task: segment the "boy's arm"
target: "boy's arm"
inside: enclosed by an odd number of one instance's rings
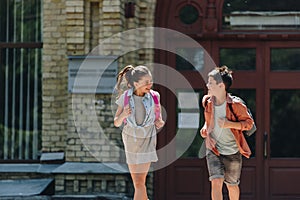
[[[207,136],[207,128],[206,121],[200,131],[200,135],[204,138],[208,137]]]
[[[235,103],[233,107],[232,108],[235,115],[238,119],[238,121],[231,121],[225,118],[220,118],[218,121],[220,127],[226,128],[230,128],[240,130],[242,131],[251,129],[254,123],[254,122],[249,113],[248,114],[248,110],[247,106],[242,103]]]
[[[200,131],[200,135],[204,138],[206,138],[208,134],[207,125],[206,121]],[[204,109],[204,113],[207,105],[208,99],[212,96],[208,95],[204,95],[202,99],[202,105]]]

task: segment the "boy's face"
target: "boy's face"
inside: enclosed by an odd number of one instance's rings
[[[215,96],[224,90],[224,86],[223,88],[224,84],[221,82],[222,83],[217,83],[215,79],[214,78],[210,76],[208,79],[208,81],[206,85],[208,89],[208,95]]]

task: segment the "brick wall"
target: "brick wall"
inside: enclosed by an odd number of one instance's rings
[[[70,174],[66,175],[55,175],[55,188],[56,194],[88,194],[111,193],[115,193],[127,195],[133,195],[133,187],[129,176],[115,175],[104,175],[86,174],[82,175],[74,174]]]
[[[68,61],[66,57],[66,52],[67,48],[66,43],[66,4],[65,0],[45,0],[43,3],[43,26],[44,24],[43,33],[43,55],[42,80],[43,104],[42,140],[42,151],[64,151],[66,146],[66,141],[68,109],[67,104],[68,104],[67,77],[67,69]]]
[[[122,150],[121,130],[113,126],[113,100],[110,94],[104,95],[96,94],[69,94],[68,89],[68,56],[81,55],[86,55],[105,40],[123,31],[140,27],[153,26],[154,20],[155,0],[137,0],[135,17],[127,19],[124,16],[124,4],[127,0],[44,0],[43,5],[43,87],[43,119],[42,148],[44,152],[64,151],[66,155],[66,162],[117,162],[125,160]],[[120,55],[122,48],[146,46],[151,47],[153,40],[153,34],[148,32],[132,36],[133,40],[124,44],[121,37],[114,37],[108,45],[104,46],[104,51],[98,52],[102,55]],[[89,191],[90,185],[98,184],[93,176],[67,175],[58,175],[56,181],[57,191],[61,193],[71,193],[72,188],[67,185],[76,184],[80,188],[73,188],[73,192]],[[118,60],[120,68],[128,64],[143,64],[153,61],[153,51],[144,49],[121,56]],[[88,124],[90,128],[80,131],[80,123]],[[90,112],[96,112],[97,118],[90,120]],[[148,183],[152,184],[152,174]],[[95,102],[103,102],[97,106]],[[148,186],[149,192],[154,190]],[[75,126],[75,121],[79,126]]]

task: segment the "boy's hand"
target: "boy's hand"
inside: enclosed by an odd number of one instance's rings
[[[164,126],[165,122],[161,119],[157,120],[153,123],[155,123],[155,127],[158,129],[162,128]]]

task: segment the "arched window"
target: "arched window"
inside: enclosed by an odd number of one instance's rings
[[[290,29],[294,30],[300,28],[300,1],[290,0],[266,0],[262,1],[258,0],[224,0],[223,9],[223,24],[222,28],[225,29],[240,30],[238,29],[249,30],[263,30],[286,29]]]

